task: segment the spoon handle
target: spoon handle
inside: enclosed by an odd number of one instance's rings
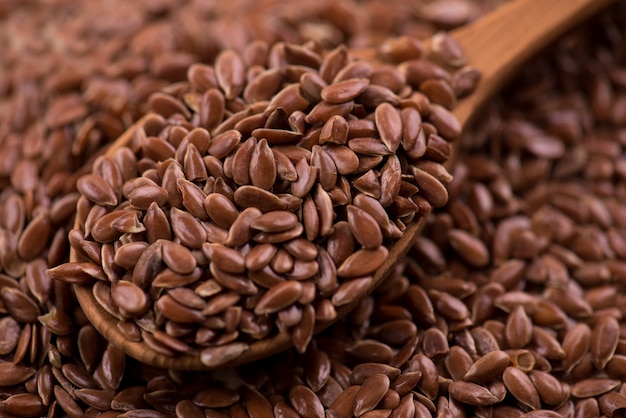
[[[453,112],[464,127],[477,112],[477,111],[510,77],[526,60],[559,36],[568,28],[573,27],[603,8],[614,0],[516,0],[469,24],[456,30],[451,34],[464,51],[469,62],[482,73],[480,85],[474,93],[459,103]]]

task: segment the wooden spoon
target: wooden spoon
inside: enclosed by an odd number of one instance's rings
[[[464,127],[478,114],[481,107],[512,75],[521,64],[562,33],[609,4],[612,0],[516,0],[499,8],[475,22],[451,32],[451,36],[460,44],[466,54],[467,62],[481,72],[482,78],[477,90],[471,95],[459,102],[453,112]],[[200,361],[200,357],[188,355],[169,356],[156,352],[143,342],[131,342],[116,327],[118,321],[100,306],[94,297],[90,287],[75,284],[74,289],[80,305],[91,322],[106,339],[129,355],[145,363],[166,368],[185,370],[200,370],[209,369]],[[291,336],[286,333],[279,333],[273,337],[252,343],[249,349],[234,360],[219,367],[239,365],[264,358],[282,351],[291,346]],[[398,262],[406,253],[424,224],[424,219],[409,225],[401,238],[390,248],[389,257],[375,275],[370,291],[380,284]],[[126,131],[108,150],[108,154],[129,143],[136,128],[142,124],[142,119]],[[375,60],[375,51],[363,49],[356,54],[361,58]],[[337,308],[338,318],[343,316],[357,305],[355,303]],[[317,332],[331,324],[323,323],[315,327]],[[76,253],[73,250],[69,258],[78,262]]]

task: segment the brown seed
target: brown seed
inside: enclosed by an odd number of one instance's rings
[[[451,397],[469,405],[478,406],[482,406],[491,405],[497,402],[498,398],[490,392],[487,388],[473,383],[460,381],[455,381],[450,384],[448,389]]]
[[[513,366],[525,372],[528,372],[534,368],[537,362],[534,355],[530,351],[523,349],[517,349],[515,350],[508,350],[506,351],[510,358],[512,366]]]
[[[382,44],[378,46],[377,53],[381,55],[386,60],[394,62],[402,62],[414,59],[417,59],[421,57],[424,48],[420,40],[410,36],[398,36],[400,37],[387,38]]]
[[[522,306],[517,306],[508,316],[505,328],[505,338],[510,348],[523,348],[531,341],[533,333],[532,322]]]
[[[287,211],[270,211],[258,217],[251,223],[251,227],[257,230],[265,232],[281,232],[286,231],[296,226],[298,222],[296,215]]]
[[[430,328],[422,334],[422,349],[425,355],[433,359],[439,359],[448,354],[450,348],[449,347],[447,338],[442,331],[436,328]]]
[[[111,403],[111,408],[115,411],[126,411],[147,408],[149,406],[144,399],[144,395],[148,392],[148,388],[141,386],[130,386],[121,390],[116,394]]]
[[[258,289],[250,279],[244,275],[229,273],[219,268],[216,263],[211,263],[210,268],[211,273],[217,282],[222,286],[244,295],[254,295],[258,293]]]
[[[148,246],[148,247],[141,255],[138,259],[132,273],[132,282],[143,289],[148,288],[150,284],[160,270],[162,261],[162,246],[160,241],[157,242]]]
[[[381,363],[362,363],[356,366],[355,366],[350,375],[350,383],[357,385],[362,385],[366,380],[375,375],[382,374],[388,376],[391,381],[397,380],[401,374],[400,369]]]
[[[16,194],[10,194],[4,201],[2,207],[4,216],[0,223],[4,228],[15,234],[19,234],[23,229],[25,221],[26,210],[24,200],[22,197]]]
[[[385,86],[370,84],[362,94],[357,99],[358,103],[368,108],[374,108],[384,103],[388,103],[394,106],[399,106],[401,99],[392,90]]]
[[[52,307],[47,313],[38,317],[39,322],[48,330],[54,334],[62,336],[71,334],[74,330],[74,326],[70,317],[55,307]]]
[[[218,314],[223,312],[230,307],[235,305],[240,299],[240,295],[236,293],[232,292],[223,292],[211,297],[207,302],[202,299],[197,300],[200,302],[197,307],[198,309],[202,309],[202,313],[206,316],[210,316]],[[186,304],[187,306],[190,304]]]
[[[355,277],[364,276],[372,273],[382,265],[386,259],[388,254],[388,251],[386,247],[381,246],[373,250],[363,249],[357,251],[350,256],[338,267],[337,272],[338,275],[344,277]]]
[[[370,334],[382,342],[391,345],[403,345],[411,341],[417,334],[417,327],[413,321],[409,320],[410,316],[408,315],[403,318],[393,319],[389,320],[378,326],[372,327]],[[434,337],[434,341],[440,338]],[[434,345],[440,346],[438,343]]]
[[[600,416],[600,410],[598,402],[595,398],[586,398],[576,403],[574,417],[577,418],[589,417],[596,416]]]
[[[291,184],[291,191],[294,196],[299,197],[303,197],[309,193],[316,181],[318,172],[316,168],[312,166],[311,167],[303,157],[296,162],[295,166],[298,177],[296,181]]]
[[[450,83],[441,79],[429,79],[420,84],[419,90],[430,99],[431,103],[440,105],[447,109],[453,109],[456,105],[456,95]]]
[[[249,348],[248,344],[235,342],[229,344],[203,349],[200,355],[201,362],[208,367],[215,367],[233,360],[244,352]]]
[[[621,382],[617,380],[602,378],[588,378],[574,383],[571,388],[571,394],[578,398],[596,397],[617,388]]]
[[[171,95],[160,92],[156,92],[150,95],[149,102],[150,109],[156,113],[164,117],[168,117],[178,113],[187,116],[189,115],[189,112],[182,102],[171,96]]]
[[[339,71],[347,65],[349,61],[348,57],[347,48],[343,45],[339,45],[327,54],[325,56],[319,68],[319,73],[325,82],[330,83],[336,76]]]
[[[369,78],[373,70],[373,66],[369,63],[363,60],[357,60],[345,63],[345,65],[338,70],[332,82],[338,82],[353,78]]]
[[[208,215],[203,205],[206,195],[197,185],[186,179],[178,178],[176,182],[177,187],[180,191],[182,198],[182,204],[188,212],[189,212],[194,216],[202,220],[208,220]]]
[[[177,208],[172,208],[170,211],[170,221],[172,229],[176,237],[180,239],[181,243],[190,248],[201,248],[202,244],[206,241],[207,235],[205,230],[197,219],[190,214]]]
[[[19,325],[16,320],[9,316],[7,316],[0,319],[0,355],[5,355],[10,353],[16,348],[18,341],[21,329]]]
[[[202,323],[205,319],[201,312],[201,311],[187,307],[177,301],[169,294],[165,294],[157,300],[155,306],[161,312],[165,318],[182,323]]]
[[[30,367],[20,364],[16,364],[12,362],[0,362],[0,384],[4,387],[8,387],[12,386],[17,385],[24,382],[30,378],[35,374],[36,370]]]
[[[350,303],[354,301],[364,294],[371,285],[372,279],[371,275],[366,277],[354,278],[348,281],[343,282],[336,290],[331,299],[334,306],[342,306]]]
[[[215,74],[218,84],[223,91],[225,98],[231,100],[240,95],[244,89],[245,81],[245,65],[240,55],[233,50],[227,50],[218,55],[215,62]]]
[[[255,271],[261,270],[267,266],[272,259],[276,253],[277,247],[271,244],[261,244],[252,248],[248,254],[246,254],[244,262],[245,266],[248,270]]]
[[[33,299],[19,289],[11,287],[2,287],[0,290],[0,300],[4,305],[10,316],[20,322],[29,323],[37,322],[37,318],[41,313],[40,308]]]
[[[391,152],[396,152],[400,144],[403,133],[403,127],[402,120],[398,111],[393,106],[388,103],[384,103],[376,107],[375,114],[375,123],[381,139],[382,141]]]
[[[294,182],[297,180],[298,176],[294,163],[283,153],[275,149],[271,149],[273,154],[276,165],[277,175],[278,179],[285,181]]]
[[[503,381],[510,393],[521,403],[531,409],[535,410],[540,408],[540,400],[537,390],[526,373],[515,367],[507,367],[503,374]]]
[[[447,319],[457,321],[461,321],[467,318],[469,314],[468,309],[462,301],[446,292],[443,292],[435,290],[430,290],[428,294],[434,306],[438,313]]]
[[[270,149],[265,138],[258,141],[250,157],[249,175],[252,185],[262,189],[269,190],[275,182],[277,173],[276,165],[273,154]]]
[[[538,370],[534,370],[529,373],[529,376],[536,388],[542,401],[549,405],[559,405],[567,398],[567,394],[563,389],[559,380],[549,373]]]
[[[381,65],[374,68],[370,78],[370,83],[373,84],[385,87],[396,93],[400,93],[403,88],[405,88],[405,79],[398,69],[392,65]]]
[[[183,275],[192,273],[196,267],[196,259],[190,250],[183,246],[174,242],[165,240],[161,241],[162,246],[162,258],[166,265],[173,271],[179,274]]]
[[[280,90],[271,100],[264,113],[268,116],[278,108],[283,108],[287,114],[291,114],[297,111],[305,111],[310,105],[309,101],[300,94],[300,83],[294,83]]]
[[[250,180],[249,171],[250,173],[250,159],[256,146],[256,138],[250,137],[239,146],[233,156],[232,163],[232,177],[235,183],[239,185],[249,184]]]
[[[324,418],[324,408],[316,394],[307,387],[302,385],[296,385],[289,390],[289,401],[291,405],[302,417],[309,418]]]
[[[431,49],[432,57],[435,61],[439,61],[443,64],[455,67],[460,67],[464,65],[466,60],[463,50],[453,37],[445,32],[438,32],[431,37]]]
[[[159,239],[170,240],[172,236],[170,223],[164,211],[154,202],[152,202],[145,213],[143,221],[146,231],[146,238],[149,243],[154,243]]]
[[[287,278],[291,280],[305,280],[311,278],[319,272],[319,266],[317,261],[305,261],[295,259],[292,264],[290,261],[288,265],[291,265],[291,269],[287,273]],[[286,252],[280,252],[286,255]],[[288,255],[289,259],[292,257]]]
[[[23,416],[30,417],[41,416],[46,413],[47,407],[42,402],[41,398],[37,394],[25,393],[19,393],[10,395],[0,403],[2,407],[3,411],[14,416]],[[78,415],[67,415],[73,418]]]
[[[565,352],[555,337],[543,328],[534,326],[533,329],[533,336],[532,343],[537,353],[549,359],[563,359],[565,356]]]
[[[251,239],[255,231],[251,227],[252,222],[263,213],[257,208],[251,207],[243,210],[231,224],[225,244],[232,247],[243,245]]]
[[[260,188],[253,186],[241,186],[235,190],[234,197],[235,202],[238,206],[243,208],[254,207],[258,208],[262,212],[268,212],[276,210],[284,210],[286,207],[286,203],[274,194]]]
[[[85,415],[80,406],[76,402],[66,390],[60,386],[54,386],[54,395],[58,403],[67,415],[72,418],[77,418]]]
[[[128,199],[132,207],[145,210],[154,202],[159,206],[164,206],[168,199],[168,191],[159,186],[146,184],[146,185],[141,186],[134,189],[128,194]]]
[[[244,399],[248,413],[251,418],[269,418],[274,416],[273,413],[274,412],[272,407],[268,400],[261,394],[255,390],[248,390],[244,396]]]
[[[378,176],[374,170],[369,170],[358,178],[353,182],[353,186],[362,193],[367,196],[376,199],[380,199],[382,195],[381,186]]]
[[[466,261],[472,265],[479,267],[487,265],[490,259],[489,253],[484,244],[477,238],[462,230],[450,230],[449,235],[450,243],[457,253]]]
[[[332,228],[334,217],[333,203],[329,195],[320,184],[318,184],[313,196],[314,206],[316,210],[317,217],[312,218],[310,222],[316,219],[319,221],[319,229],[318,231],[319,235],[324,237],[330,235],[332,232]],[[307,221],[306,217],[309,216],[304,212],[304,220],[306,225]]]
[[[109,410],[111,402],[115,394],[113,391],[107,391],[95,389],[87,388],[83,388],[75,391],[76,397],[84,402],[88,405],[96,409],[101,410]]]
[[[618,414],[623,412],[626,408],[626,396],[620,393],[616,392],[612,392],[601,396],[598,402],[602,413],[608,416],[615,416],[616,412]]]
[[[103,389],[117,390],[123,377],[126,365],[126,357],[123,352],[110,344],[108,344],[102,356],[101,361],[94,374],[96,379]]]
[[[462,131],[460,123],[451,112],[442,106],[433,103],[430,107],[430,112],[428,117],[429,121],[433,123],[440,135],[451,140],[452,139],[458,138]]]
[[[349,175],[354,173],[358,170],[360,161],[356,153],[346,146],[341,145],[327,144],[322,147],[322,150],[331,158],[338,173],[342,175]]]
[[[414,107],[405,107],[400,112],[400,116],[403,128],[401,142],[403,148],[408,155],[412,158],[419,158],[423,156],[426,151],[426,138],[422,126],[422,119],[420,114]]]
[[[509,365],[511,360],[508,354],[503,351],[497,350],[485,354],[485,355],[477,360],[470,368],[463,378],[465,380],[478,383],[487,383],[499,377]]]
[[[422,376],[418,383],[418,387],[426,396],[430,400],[435,399],[439,391],[439,373],[435,364],[431,359],[427,357],[422,353],[418,353],[411,358],[409,365],[409,369],[412,371],[416,371],[421,372]]]
[[[220,408],[227,407],[239,401],[239,396],[236,391],[221,387],[215,387],[201,390],[194,394],[193,398],[193,402],[197,405],[204,408]]]
[[[273,409],[272,416],[284,418],[296,418],[300,415],[291,406],[284,402],[282,400],[274,405]]]
[[[340,416],[349,416],[353,415],[354,403],[355,403],[356,395],[360,388],[360,385],[354,385],[352,386],[348,386],[341,392],[339,394],[331,404],[328,410],[336,412]]]
[[[321,95],[321,91],[328,85],[326,81],[318,74],[312,71],[306,72],[300,77],[300,83],[301,87],[300,91],[303,97],[310,101],[312,103],[317,103],[322,100]]]
[[[253,241],[260,243],[272,243],[270,244],[282,243],[293,239],[299,237],[303,233],[304,229],[303,225],[298,223],[292,228],[286,231],[273,233],[271,232],[260,232],[253,237]]]
[[[305,365],[305,374],[307,383],[312,390],[317,393],[325,407],[331,404],[338,393],[342,390],[336,380],[330,376],[332,366],[328,354],[323,351],[313,351]],[[322,388],[325,388],[326,395],[328,395],[328,399],[323,399],[319,393]]]
[[[132,233],[143,232],[146,228],[139,222],[137,212],[133,210],[119,210],[104,215],[95,222],[91,230],[91,235],[97,242],[104,243],[112,242],[119,238],[124,232]]]
[[[290,280],[279,284],[269,289],[258,301],[254,309],[255,314],[260,315],[277,312],[288,307],[297,301],[300,297],[302,293],[302,286],[300,282]]]
[[[216,88],[210,87],[202,94],[202,98],[200,101],[200,122],[201,126],[214,132],[213,130],[217,130],[224,116],[225,104],[224,95]],[[217,85],[217,80],[215,82]]]
[[[349,139],[347,145],[353,151],[358,154],[362,154],[366,156],[379,157],[390,155],[391,153],[385,144],[380,139],[372,137],[357,137],[352,139]],[[359,166],[358,172],[367,171],[367,168],[364,169]],[[376,160],[376,164],[381,160]]]
[[[292,65],[299,65],[316,69],[320,66],[322,59],[320,55],[314,50],[303,45],[299,45],[288,43],[286,43],[283,48],[285,61]]]
[[[390,380],[388,376],[384,374],[375,374],[365,380],[357,393],[356,392],[354,407],[354,415],[358,417],[369,411],[373,410],[382,399],[389,388]]]
[[[388,157],[387,161],[382,168],[380,176],[381,192],[380,204],[384,207],[390,206],[398,195],[400,191],[401,183],[401,167],[400,162],[397,156],[393,155],[393,156]]]
[[[331,143],[341,145],[345,144],[347,140],[349,129],[349,125],[345,118],[338,115],[333,115],[324,124],[321,131],[319,140],[320,144]]]
[[[373,250],[382,245],[382,232],[376,220],[364,210],[352,205],[347,205],[347,218],[349,227],[354,237],[364,248]]]
[[[149,299],[142,289],[133,283],[125,280],[121,280],[111,284],[111,297],[116,306],[117,306],[125,317],[134,317],[143,313],[148,307]]]
[[[271,68],[261,72],[246,84],[242,96],[247,103],[258,102],[271,99],[273,95],[278,92],[283,81],[283,72],[278,68]]]
[[[203,243],[202,250],[209,260],[218,265],[221,270],[230,273],[242,273],[245,271],[244,258],[241,253],[237,251],[220,244]]]
[[[115,252],[114,257],[114,261],[116,265],[124,268],[128,270],[132,270],[136,264],[138,260],[141,255],[149,245],[147,242],[139,241],[135,241],[120,246]]]
[[[306,122],[312,125],[325,123],[329,118],[335,115],[341,116],[345,118],[354,108],[354,101],[350,100],[339,104],[334,104],[323,101],[317,103],[305,117]]]
[[[326,151],[326,149],[316,145],[312,146],[311,162],[311,166],[316,168],[318,172],[317,176],[319,183],[324,189],[328,191],[332,190],[337,182],[337,168],[334,161]]]
[[[156,288],[171,288],[183,286],[193,283],[199,280],[203,273],[202,269],[198,268],[195,269],[189,274],[182,275],[173,271],[169,268],[165,268],[157,274],[152,282],[152,286]]]
[[[284,244],[284,249],[290,254],[294,257],[304,261],[311,261],[315,260],[318,256],[318,247],[314,244],[307,240],[302,238],[298,238],[288,242]]]
[[[590,342],[590,350],[594,363],[598,369],[603,369],[614,354],[619,340],[619,323],[615,318],[608,316],[604,316],[596,323],[592,330]]]
[[[444,363],[448,372],[453,380],[463,380],[464,376],[466,376],[473,364],[473,360],[467,351],[459,346],[451,346],[444,360]],[[464,379],[470,381],[473,379]]]
[[[76,185],[79,192],[89,200],[101,206],[113,206],[117,205],[118,201],[116,193],[112,186],[100,176],[93,174],[85,174],[79,178]]]
[[[344,103],[353,100],[362,93],[363,93],[370,83],[369,79],[363,78],[353,78],[336,82],[322,88],[319,96],[325,101],[329,103]]]
[[[40,258],[38,258],[28,263],[26,267],[25,278],[29,290],[40,304],[46,304],[51,296],[54,283],[51,278],[46,272],[47,268],[47,264],[45,260]]]
[[[313,301],[312,300],[304,301],[303,304],[306,305],[302,311],[302,317],[299,323],[294,328],[291,334],[291,339],[295,348],[298,353],[302,354],[305,352],[311,341],[313,336],[315,324],[315,312],[314,307],[309,303]],[[303,295],[308,293],[305,285],[303,290]],[[312,285],[308,288],[315,290],[315,289]],[[302,303],[302,296],[301,301]]]

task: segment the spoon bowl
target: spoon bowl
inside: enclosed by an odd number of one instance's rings
[[[459,102],[452,112],[465,128],[479,112],[483,104],[492,97],[526,60],[568,29],[605,7],[612,0],[556,0],[548,2],[541,0],[516,0],[501,7],[477,21],[449,33],[464,51],[468,62],[481,73],[482,78],[475,92]],[[129,355],[145,363],[165,368],[183,370],[203,370],[240,365],[264,358],[283,351],[292,345],[291,335],[286,332],[279,332],[270,338],[259,340],[250,344],[249,348],[236,357],[224,363],[209,367],[200,360],[199,354],[182,354],[171,356],[153,350],[146,343],[129,341],[117,326],[118,320],[104,309],[95,298],[91,288],[86,285],[74,285],[74,291],[85,314],[98,331],[110,342]],[[337,319],[343,317],[386,278],[400,259],[405,255],[425,224],[425,216],[408,225],[400,238],[389,249],[389,255],[381,267],[374,273],[371,285],[361,297],[350,303],[337,308]],[[146,121],[147,115],[132,126],[107,149],[108,155],[130,143],[136,130]],[[350,51],[356,58],[376,62],[375,51],[369,50]],[[316,325],[316,334],[333,322],[321,322]],[[72,248],[69,261],[80,261],[76,252]],[[454,153],[449,164],[454,163]]]

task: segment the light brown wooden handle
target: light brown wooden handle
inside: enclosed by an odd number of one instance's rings
[[[470,64],[481,72],[482,76],[479,87],[474,94],[459,103],[454,112],[464,127],[476,113],[477,109],[496,92],[500,90],[503,85],[524,62],[562,34],[566,30],[576,25],[608,5],[615,0],[514,0],[466,26],[455,30],[452,34],[463,49]]]

